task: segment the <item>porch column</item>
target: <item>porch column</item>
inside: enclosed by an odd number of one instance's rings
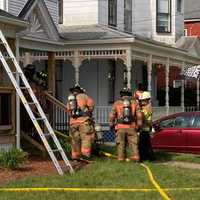
[[[28,64],[32,64],[31,56],[29,52],[25,52],[24,59],[24,66],[25,68]]]
[[[200,90],[200,86],[199,79],[197,79],[197,107],[199,111],[200,96],[199,98],[200,93],[199,88]]]
[[[79,84],[80,76],[80,69],[79,71],[80,67],[81,63],[80,64],[79,52],[77,51],[75,51],[74,54],[75,57],[74,58],[73,64],[75,71],[75,84]]]
[[[184,113],[185,108],[184,107],[185,102],[184,104],[184,86],[185,88],[184,83],[185,82],[184,79],[180,82],[182,82],[181,87],[181,104],[182,110]],[[181,71],[183,73],[185,65],[185,62],[182,62]]]
[[[56,72],[55,69],[55,53],[53,52],[48,52],[48,70],[47,68],[48,74],[48,92],[50,92],[54,97],[55,95],[55,80],[56,82],[55,77]]]
[[[166,111],[166,115],[170,114],[169,113],[169,66],[170,60],[168,56],[166,63],[166,71],[165,69],[166,75],[165,73],[166,77],[166,94],[165,98],[166,102],[165,101]]]
[[[128,49],[127,52],[127,61],[126,65],[127,71],[127,88],[130,89],[131,89],[131,76],[132,62],[132,53],[131,49]]]
[[[147,67],[148,79],[148,91],[151,93],[152,86],[151,88],[152,82],[152,55],[149,55],[147,63]]]
[[[20,99],[19,95],[16,94],[16,145],[17,149],[20,149],[21,148],[20,137],[21,139],[20,130]],[[19,52],[19,39],[20,38],[16,37],[16,43],[15,41],[16,51],[16,59],[19,64],[20,55]],[[19,85],[20,79],[19,74],[16,74],[16,80]]]

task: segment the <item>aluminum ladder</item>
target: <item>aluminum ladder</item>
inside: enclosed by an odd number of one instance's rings
[[[63,176],[64,172],[63,168],[66,167],[69,169],[70,173],[73,173],[74,171],[66,155],[49,122],[38,101],[25,76],[14,55],[8,43],[1,30],[0,31],[0,44],[5,50],[2,54],[2,49],[0,49],[0,59],[4,68],[8,75],[27,112],[28,112],[29,116],[33,123],[45,147],[48,152],[50,157],[54,164],[59,174]],[[59,154],[64,162],[64,167],[61,167],[61,166],[56,156],[56,153]],[[38,112],[39,117],[36,117],[33,112],[30,105],[34,105]],[[56,148],[52,149],[47,139],[47,137],[51,137],[53,143]],[[32,102],[28,102],[24,94],[25,90],[29,94],[31,101]],[[8,63],[7,62],[8,59],[12,64],[16,71],[12,72],[10,68]],[[40,124],[37,122],[42,121],[46,128],[46,132],[43,131]],[[19,77],[23,86],[20,86],[19,80],[18,82],[17,76]]]

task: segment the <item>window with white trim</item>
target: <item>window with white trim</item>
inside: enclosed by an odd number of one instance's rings
[[[117,0],[108,0],[108,25],[113,26],[117,26]]]
[[[171,31],[171,0],[157,0],[157,18],[156,29],[157,33],[170,33]]]
[[[132,0],[124,0],[124,30],[128,32],[132,32]]]

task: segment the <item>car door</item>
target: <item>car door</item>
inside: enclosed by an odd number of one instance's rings
[[[191,127],[187,129],[184,130],[185,133],[187,138],[187,144],[186,151],[192,153],[200,153],[200,114],[197,114],[193,116],[193,122]]]
[[[182,128],[186,127],[188,122],[188,119],[183,116],[178,116],[164,120],[159,123],[159,131],[157,131],[154,135],[152,140],[152,144],[153,148],[158,149],[165,149],[165,150],[181,152],[185,151],[186,147],[186,136],[184,132],[182,132]]]

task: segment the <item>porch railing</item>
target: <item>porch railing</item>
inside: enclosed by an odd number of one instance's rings
[[[68,124],[68,116],[66,112],[66,106],[60,101],[47,92],[45,92],[45,95],[48,103],[49,111],[49,120],[51,124],[54,129],[59,131],[66,132],[68,129],[67,122]]]
[[[66,106],[61,102],[51,95],[49,93],[45,92],[46,97],[47,99],[50,103],[50,122],[53,127],[55,130],[64,131],[64,132],[68,131],[68,116],[65,110]],[[97,123],[101,124],[103,130],[108,130],[109,126],[109,121],[108,121],[110,110],[111,112],[111,106],[95,106],[94,113],[94,121]],[[166,107],[164,106],[162,107],[153,107],[153,120],[155,120],[161,117],[166,116]],[[169,109],[169,115],[172,114],[183,111],[183,108],[180,106],[170,106]],[[185,111],[187,112],[194,111],[199,111],[200,109],[199,107],[185,107]]]

